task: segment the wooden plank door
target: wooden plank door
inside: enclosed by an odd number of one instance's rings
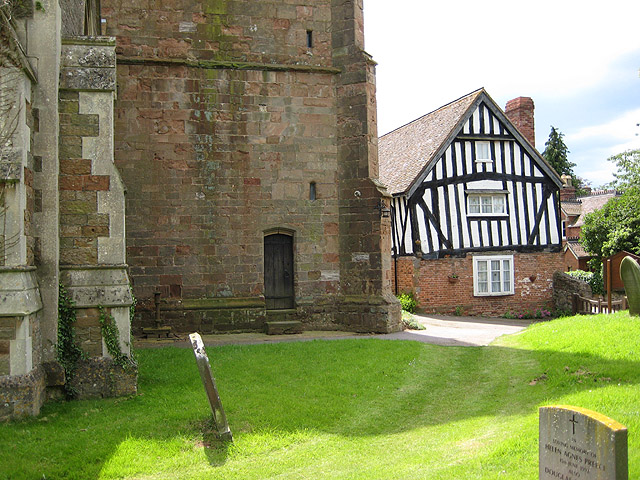
[[[280,234],[265,236],[264,245],[264,273],[266,309],[288,309],[294,307],[293,262],[293,239],[291,236]]]

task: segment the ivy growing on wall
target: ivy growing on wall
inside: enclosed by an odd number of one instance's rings
[[[114,318],[109,314],[106,311],[104,307],[100,305],[98,308],[100,313],[99,320],[102,337],[105,343],[108,352],[116,364],[127,370],[135,367],[135,363],[132,358],[131,358],[122,352],[119,339],[120,337],[119,330]]]
[[[65,393],[68,398],[73,398],[76,393],[70,382],[74,377],[78,362],[84,357],[84,353],[76,342],[74,325],[76,321],[75,305],[64,286],[59,284],[58,315],[58,332],[56,349],[57,359],[63,368],[65,373]]]

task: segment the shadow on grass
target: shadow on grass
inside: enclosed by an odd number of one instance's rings
[[[502,347],[441,347],[410,342],[395,342],[366,339],[207,348],[232,433],[236,440],[263,432],[285,432],[316,431],[348,437],[390,435],[430,425],[445,424],[477,416],[531,414],[539,404],[576,392],[614,384],[637,385],[640,381],[640,364],[634,360],[613,360],[594,355],[548,350],[524,350]],[[96,478],[126,475],[133,477],[161,469],[186,451],[204,455],[213,468],[226,464],[231,446],[217,441],[211,432],[209,405],[190,349],[169,348],[140,351],[139,395],[125,399],[86,401],[46,405],[39,418],[0,426],[0,478]]]

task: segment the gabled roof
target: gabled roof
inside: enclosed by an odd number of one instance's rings
[[[564,213],[568,216],[579,216],[582,211],[582,206],[581,202],[574,200],[567,200],[561,202],[561,208]]]
[[[574,256],[576,259],[585,258],[590,258],[594,256],[587,252],[584,248],[579,242],[574,240],[569,240],[566,245],[565,250],[569,250]]]
[[[380,179],[387,187],[391,194],[406,193],[410,195],[418,187],[449,145],[461,131],[464,124],[477,108],[483,102],[501,122],[508,126],[509,131],[545,173],[560,187],[562,183],[559,176],[521,134],[482,87],[481,88],[380,137],[378,142],[379,154]]]
[[[582,226],[586,215],[600,209],[611,199],[619,195],[618,192],[611,190],[599,190],[601,191],[596,191],[589,195],[569,200],[561,201],[561,209],[569,216],[579,216],[571,226]]]

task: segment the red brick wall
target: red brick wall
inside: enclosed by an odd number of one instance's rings
[[[557,270],[563,270],[563,253],[536,252],[538,253],[514,253],[515,285],[515,295],[480,297],[473,296],[473,257],[470,253],[466,258],[449,258],[430,260],[419,260],[413,257],[398,257],[397,262],[399,292],[413,292],[418,302],[420,310],[427,313],[453,313],[460,309],[466,315],[500,316],[508,312],[517,313],[527,310],[552,309],[552,275]]]
[[[580,269],[579,261],[568,248],[563,254],[563,258],[562,271],[565,272],[570,271],[574,271]]]
[[[579,238],[581,231],[581,227],[579,226],[567,226],[566,229],[566,234],[567,238]]]

